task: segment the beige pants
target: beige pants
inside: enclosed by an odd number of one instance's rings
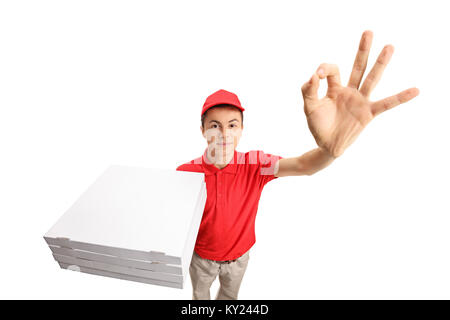
[[[221,300],[236,300],[238,296],[238,292],[249,260],[249,251],[248,251],[233,262],[228,263],[220,263],[213,260],[205,259],[201,258],[197,253],[193,254],[189,270],[193,288],[193,300],[210,300],[210,288],[218,274],[220,283],[220,287],[215,298]]]

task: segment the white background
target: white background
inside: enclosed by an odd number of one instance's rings
[[[236,93],[245,109],[243,137],[236,151],[260,150],[285,157],[299,156],[317,146],[306,124],[300,88],[322,61],[339,65],[343,83],[347,83],[362,31],[373,30],[374,36],[367,73],[385,44],[394,44],[395,52],[371,98],[377,100],[411,87],[419,87],[420,95],[411,101],[376,117],[343,155],[327,168],[313,176],[280,178],[268,183],[263,192],[256,221],[257,242],[251,251],[249,265],[241,287],[239,299],[450,299],[449,164],[448,41],[449,24],[444,1],[348,1],[344,2],[328,1],[88,1],[1,1],[0,11],[0,298],[171,299],[191,299],[190,279],[183,290],[167,288],[96,276],[59,269],[42,236],[108,165],[119,164],[171,169],[201,155],[207,145],[199,130],[201,106],[208,95],[221,88]],[[218,287],[217,281],[210,292],[213,298]],[[326,91],[326,81],[321,81],[321,93]]]

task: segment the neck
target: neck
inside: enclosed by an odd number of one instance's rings
[[[208,149],[207,156],[209,162],[219,169],[221,169],[225,167],[230,163],[233,158],[234,154],[234,150],[227,154],[220,154],[220,155],[213,150],[210,153]]]

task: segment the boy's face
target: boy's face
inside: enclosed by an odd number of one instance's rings
[[[208,144],[208,154],[211,161],[217,164],[225,164],[229,162],[234,155],[234,151],[238,144],[241,137],[243,128],[241,114],[237,108],[231,107],[219,107],[208,110],[204,122],[204,127],[201,126],[202,135],[204,136]]]

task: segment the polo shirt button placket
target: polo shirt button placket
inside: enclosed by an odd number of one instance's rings
[[[217,182],[218,202],[221,203],[222,203],[222,199],[221,182],[221,175],[222,177],[221,173],[223,172],[218,171],[217,174]]]

